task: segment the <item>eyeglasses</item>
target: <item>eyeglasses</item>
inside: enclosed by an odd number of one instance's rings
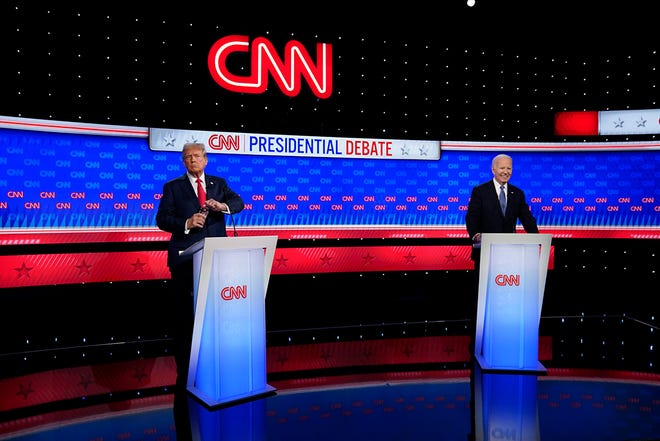
[[[183,158],[184,161],[191,161],[193,158],[197,160],[204,158],[204,155],[200,153],[196,154],[192,154],[184,155]]]

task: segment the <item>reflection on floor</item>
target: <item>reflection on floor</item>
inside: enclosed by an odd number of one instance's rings
[[[20,441],[64,440],[185,440],[208,441],[261,440],[444,440],[488,440],[499,439],[532,441],[567,440],[660,440],[660,378],[656,375],[635,375],[636,379],[566,376],[567,372],[550,370],[547,375],[481,372],[478,367],[473,371],[468,370],[397,373],[299,381],[284,381],[277,383],[277,391],[270,395],[218,408],[209,408],[190,394],[164,393],[152,396],[46,413],[3,423],[0,439]]]
[[[542,322],[538,358],[548,370],[542,374],[484,372],[470,362],[464,323],[443,322],[272,333],[268,345],[268,384],[276,390],[271,394],[212,408],[189,393],[174,393],[175,367],[166,343],[141,341],[73,350],[61,351],[16,354],[2,358],[3,375],[0,379],[0,440],[31,441],[60,440],[86,441],[179,440],[213,441],[218,440],[446,440],[601,441],[660,440],[660,375],[657,371],[657,326],[622,318],[549,317]]]

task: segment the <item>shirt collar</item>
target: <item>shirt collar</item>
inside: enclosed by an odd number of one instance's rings
[[[501,185],[503,185],[506,192],[507,190],[508,192],[508,183],[501,184],[497,182],[494,178],[493,180],[493,183],[497,192],[499,192],[500,188]]]
[[[191,183],[196,184],[197,179],[198,178],[193,175],[187,172],[186,173]],[[203,172],[199,177],[201,179],[202,183],[206,184],[205,175]]]

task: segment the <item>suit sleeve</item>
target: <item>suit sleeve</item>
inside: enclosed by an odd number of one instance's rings
[[[156,222],[159,229],[171,233],[182,231],[185,227],[186,217],[178,216],[177,212],[173,185],[168,183],[163,186],[163,193],[158,208],[156,216]]]
[[[468,205],[466,216],[466,227],[470,240],[478,233],[482,232],[483,227],[481,221],[482,217],[483,203],[481,194],[478,190],[478,187],[474,187],[472,191]]]
[[[227,204],[232,214],[238,213],[244,209],[244,202],[241,196],[229,187],[225,180],[222,178],[221,183],[223,195],[224,196],[222,202]]]
[[[532,214],[529,206],[526,200],[526,197],[523,191],[519,189],[519,193],[521,196],[521,201],[519,205],[517,216],[521,223],[524,229],[528,233],[539,233],[537,223],[535,218]]]

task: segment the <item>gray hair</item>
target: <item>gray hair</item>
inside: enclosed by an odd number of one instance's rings
[[[186,142],[183,146],[182,152],[182,156],[185,156],[186,152],[193,149],[201,150],[204,154],[205,157],[206,155],[206,148],[204,144],[199,142]]]
[[[512,157],[506,154],[497,154],[492,160],[491,164],[491,168],[495,168],[495,164],[501,159],[506,159],[504,158],[511,160],[513,163]]]

